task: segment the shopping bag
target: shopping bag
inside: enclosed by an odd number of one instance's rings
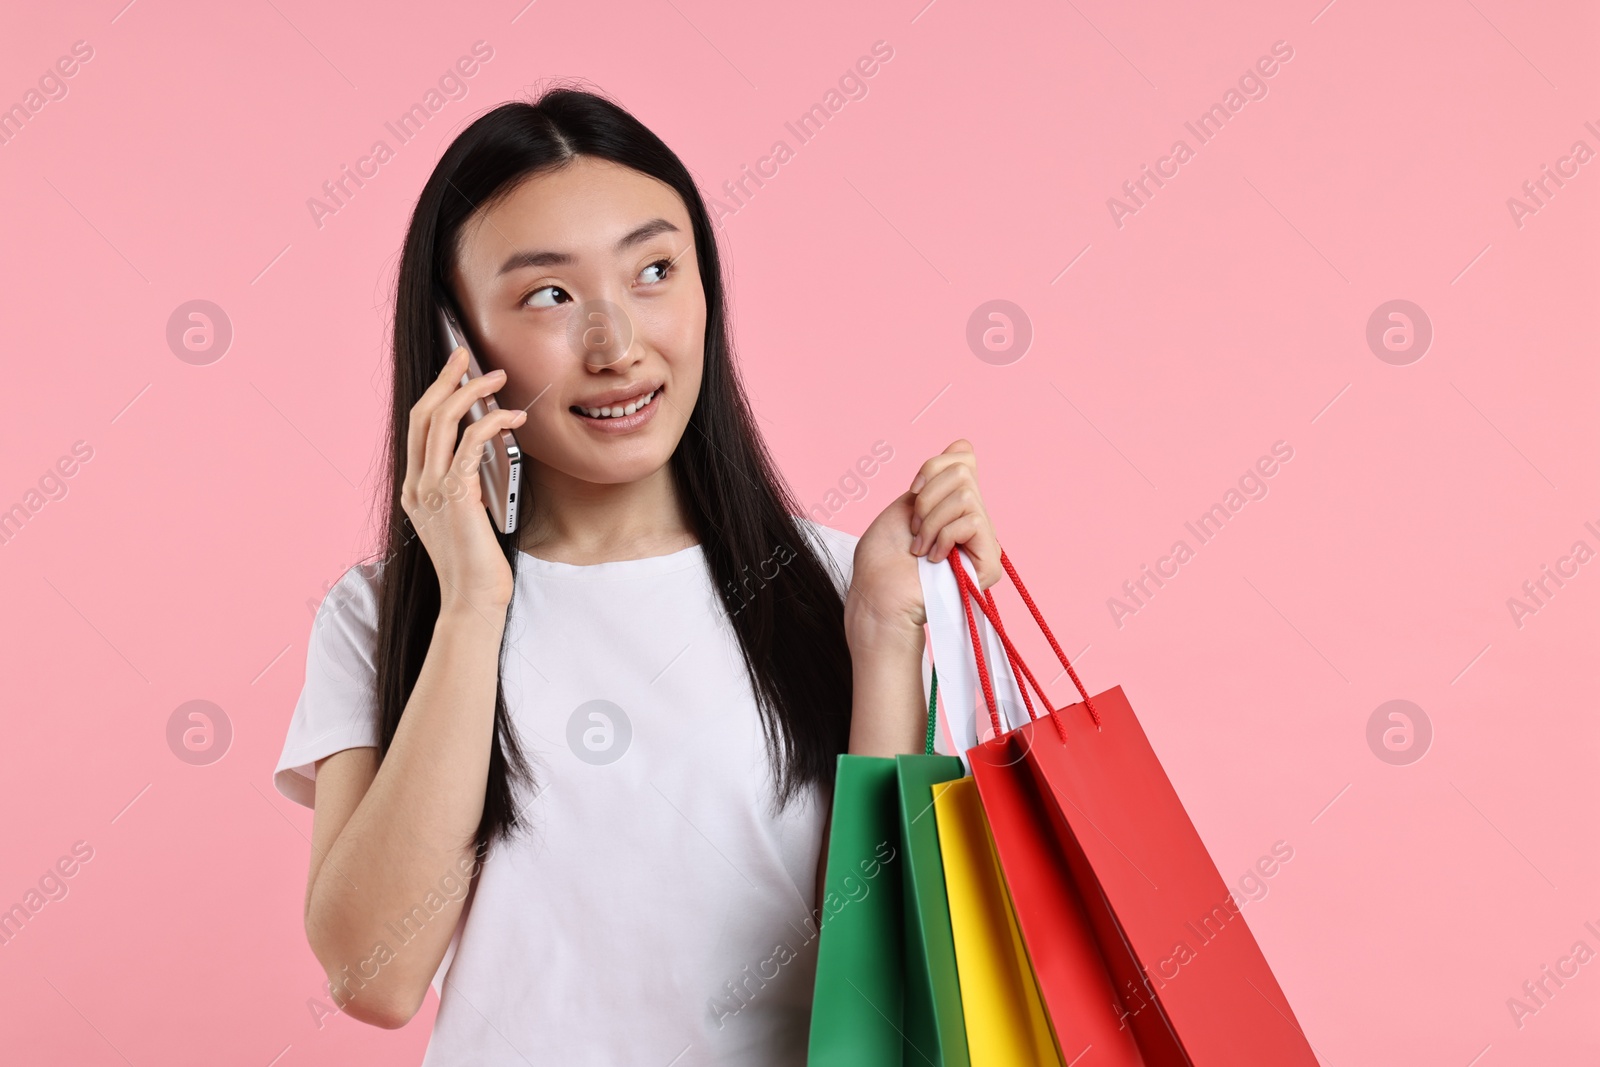
[[[929,737],[925,754],[886,758],[840,755],[829,835],[808,1054],[812,1065],[872,1065],[905,1063],[935,1067],[968,1067],[967,1045],[931,791],[934,784],[963,775],[959,759],[932,754],[937,718],[937,674],[930,674]]]
[[[1134,1016],[1123,1007],[1112,970],[1103,954],[1073,876],[1049,823],[1048,809],[1034,786],[1017,739],[1009,734],[997,745],[987,745],[973,757],[973,775],[992,833],[998,858],[1040,992],[1064,1057],[1070,1062],[1092,1048],[1096,1067],[1179,1067],[1184,1061],[1144,1055],[1142,1047],[1173,1049],[1170,1036],[1161,1030],[1156,1015]]]
[[[1070,1063],[1092,1049],[1092,1062],[1099,1067],[1141,1067],[1158,1062],[1144,1058],[1130,1022],[1142,1024],[1155,1017],[1131,1018],[1121,1005],[1112,976],[1049,821],[1048,810],[1035,787],[1014,734],[1001,732],[1002,742],[970,747],[969,761],[1028,958],[1063,1058]],[[938,665],[961,678],[967,665],[976,666],[999,708],[993,725],[998,733],[1016,725],[1011,718],[1024,706],[1031,718],[1035,713],[1025,691],[1017,689],[1015,665],[1010,662],[988,673],[982,647],[994,652],[999,638],[982,613],[975,617],[962,588],[950,580],[945,590],[931,590],[929,620]],[[978,724],[972,692],[945,685],[945,721]],[[954,588],[962,608],[956,612],[939,594]],[[938,577],[951,579],[952,571],[939,567]],[[962,640],[971,636],[971,651],[962,648]],[[961,656],[959,665],[945,658]]]
[[[866,1067],[901,1062],[903,1039],[901,1025],[904,988],[903,928],[896,772],[894,760],[841,754],[838,758],[822,900],[818,902],[821,918],[807,1062],[828,1067]]]
[[[965,777],[932,787],[947,890],[971,1067],[1008,1067],[1061,1064],[1009,900],[973,779]]]
[[[899,755],[895,760],[899,788],[902,861],[905,966],[904,1027],[906,1046],[903,1063],[917,1067],[969,1067],[968,1047],[939,836],[933,805],[933,790],[940,784],[963,776],[962,764],[956,757],[932,754],[937,678],[935,674],[930,702],[930,738],[925,755]]]
[[[1317,1060],[1267,962],[1143,732],[1120,685],[1091,699],[1003,549],[1000,562],[1083,699],[1056,709],[1004,631],[992,599],[979,592],[955,551],[948,557],[967,604],[977,607],[994,627],[1007,655],[1039,695],[1047,714],[1022,724],[991,745],[1019,749],[1099,946],[1116,982],[1121,1003],[1150,1063],[1206,1067],[1259,1063],[1283,1067],[1317,1067]],[[977,641],[973,642],[987,706],[999,735],[998,708]],[[969,753],[969,762],[992,762],[977,747]]]

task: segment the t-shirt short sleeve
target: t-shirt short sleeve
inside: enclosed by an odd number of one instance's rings
[[[378,747],[380,739],[376,708],[374,653],[375,649],[380,564],[352,566],[331,589],[318,608],[311,629],[303,687],[293,713],[272,781],[283,796],[307,807],[314,807],[316,760],[353,747]]]
[[[822,563],[834,579],[841,597],[847,592],[853,576],[853,565],[855,548],[859,540],[859,536],[821,525],[808,517],[800,516],[797,520],[801,527],[820,550]]]

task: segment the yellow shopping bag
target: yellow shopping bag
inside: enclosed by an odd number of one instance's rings
[[[974,780],[971,776],[931,786],[948,897],[962,1005],[972,1067],[1017,1067],[1024,1064],[1058,1067],[1062,1064],[1014,915]]]

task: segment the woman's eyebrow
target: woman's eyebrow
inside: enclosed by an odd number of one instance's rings
[[[551,251],[518,251],[508,257],[498,271],[499,276],[520,268],[557,265],[569,265],[577,258],[570,253]],[[679,233],[678,228],[665,219],[656,218],[640,225],[622,237],[615,245],[615,251],[620,253],[661,233]]]

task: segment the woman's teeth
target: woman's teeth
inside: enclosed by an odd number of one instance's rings
[[[615,406],[595,408],[578,407],[579,411],[591,418],[617,418],[632,414],[649,404],[660,388],[647,394],[642,398],[631,402],[624,406]]]

